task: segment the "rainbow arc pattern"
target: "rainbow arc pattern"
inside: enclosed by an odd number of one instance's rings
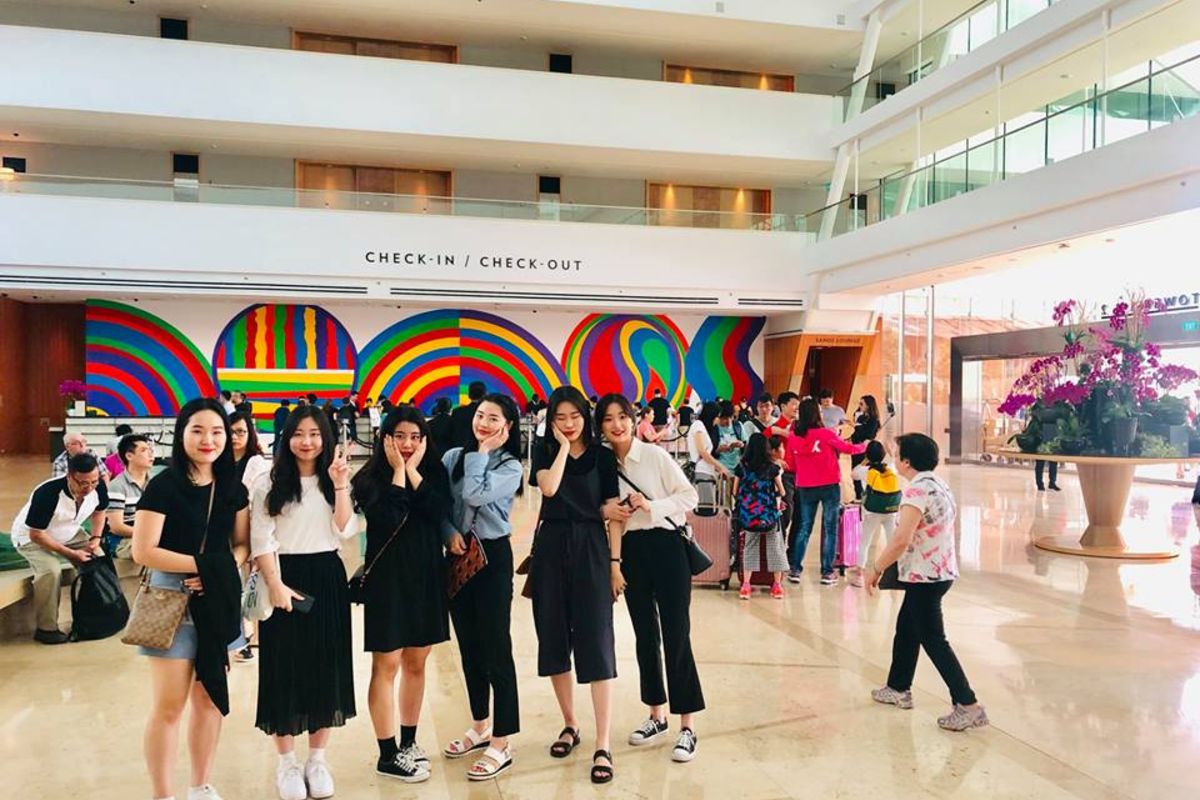
[[[209,364],[190,340],[165,320],[134,306],[103,300],[89,300],[85,311],[85,353],[87,393],[86,402],[93,411],[108,416],[173,416],[190,398],[214,395]]]
[[[690,344],[677,325],[665,315],[590,314],[569,333],[560,362],[534,334],[508,319],[474,310],[444,309],[422,312],[388,326],[359,350],[341,322],[320,306],[300,304],[258,304],[249,306],[228,322],[216,340],[210,364],[193,342],[170,323],[138,307],[102,300],[89,300],[86,317],[87,404],[96,413],[113,416],[173,416],[188,399],[215,395],[219,388],[244,391],[250,397],[260,428],[269,432],[278,402],[312,392],[322,401],[342,399],[356,385],[364,397],[387,398],[396,403],[413,401],[427,412],[442,395],[457,403],[465,401],[467,384],[479,379],[493,391],[509,393],[523,406],[535,393],[544,399],[558,386],[569,382],[591,396],[617,391],[634,400],[649,398],[659,388],[674,405],[683,402],[692,388],[702,397],[749,398],[761,392],[763,381],[750,364],[750,350],[766,323],[763,317],[706,317]]]
[[[709,316],[703,322],[695,335],[687,352],[685,367],[689,382],[702,399],[720,397],[736,401],[744,397],[752,401],[763,390],[763,380],[754,370],[750,361],[750,349],[765,325],[765,317],[729,317]]]
[[[633,401],[650,399],[658,388],[673,405],[681,404],[688,395],[684,364],[688,343],[680,329],[665,315],[592,314],[584,318],[568,336],[562,358],[567,379],[589,396],[618,391]]]
[[[253,405],[255,418],[263,422],[268,430],[275,410],[282,399],[294,399],[301,394],[315,393],[321,401],[343,399],[356,384],[358,356],[353,340],[342,324],[331,314],[319,306],[288,304],[258,304],[248,307],[230,321],[217,339],[213,356],[213,374],[219,388],[245,392]]]
[[[465,401],[468,383],[482,380],[491,390],[509,393],[523,406],[534,393],[544,398],[564,381],[561,370],[553,356],[539,340],[522,327],[497,316],[477,311],[451,309],[424,312],[392,325],[369,342],[362,350],[360,393],[375,398],[385,397],[396,403],[411,401],[428,412],[439,397],[446,396],[455,404]]]

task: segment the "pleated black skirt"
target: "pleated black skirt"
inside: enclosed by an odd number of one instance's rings
[[[352,668],[350,605],[347,593],[347,575],[342,561],[336,552],[279,556],[283,582],[297,592],[315,599],[308,613],[276,611],[259,626],[259,679],[256,727],[271,735],[295,735],[343,725],[356,714]]]

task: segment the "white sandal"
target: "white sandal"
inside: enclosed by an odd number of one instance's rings
[[[467,775],[468,781],[482,781],[494,778],[512,766],[513,761],[510,748],[507,747],[503,750],[498,750],[489,746],[481,759],[477,760],[468,771]],[[494,764],[484,760],[490,758]]]
[[[443,751],[443,755],[450,759],[456,759],[464,757],[481,749],[490,747],[492,730],[490,727],[481,734],[472,729],[468,729],[464,735],[464,739],[453,740]]]

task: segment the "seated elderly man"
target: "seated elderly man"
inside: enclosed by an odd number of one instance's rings
[[[68,460],[75,455],[81,453],[89,453],[97,459],[101,480],[106,483],[110,480],[109,472],[102,459],[89,449],[87,440],[83,433],[69,432],[63,435],[64,451],[57,456],[52,463],[52,477],[57,478],[65,476],[68,471]]]
[[[107,489],[101,480],[99,463],[94,455],[82,451],[68,459],[66,476],[45,481],[34,489],[28,501],[18,514],[12,525],[12,541],[17,550],[28,562],[33,571],[33,590],[37,624],[34,639],[44,644],[63,644],[70,638],[58,628],[59,601],[65,572],[101,553],[101,534],[104,529],[104,515],[108,505]],[[91,536],[80,528],[90,518]]]

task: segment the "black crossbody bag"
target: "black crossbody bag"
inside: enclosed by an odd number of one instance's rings
[[[690,573],[694,576],[701,574],[713,566],[713,560],[700,546],[695,539],[689,524],[679,525],[667,516],[666,520],[684,541]],[[648,499],[653,499],[632,482],[622,471],[618,471],[618,475],[632,490],[641,494]]]

